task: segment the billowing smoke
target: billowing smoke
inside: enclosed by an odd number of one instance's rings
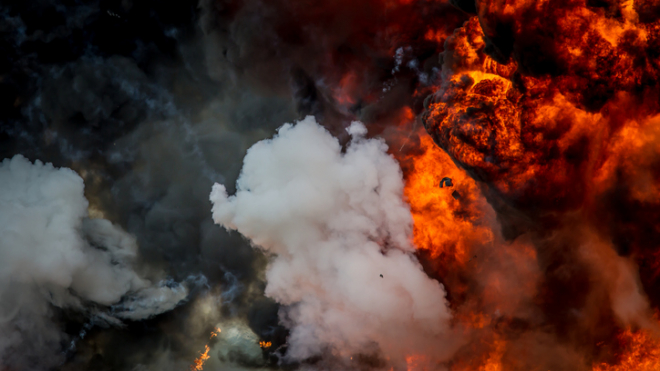
[[[267,269],[266,295],[283,305],[279,319],[290,328],[288,359],[299,361],[328,353],[347,361],[355,354],[369,354],[398,366],[405,365],[405,356],[416,355],[431,364],[446,359],[460,341],[449,325],[450,315],[442,285],[426,276],[413,254],[415,248],[411,244],[412,220],[409,209],[402,199],[403,184],[401,171],[397,163],[387,152],[387,145],[380,139],[365,139],[366,127],[355,121],[348,129],[352,140],[344,147],[310,115],[299,123],[283,125],[274,138],[257,143],[248,150],[237,186],[236,194],[228,197],[224,186],[216,183],[211,194],[214,221],[228,229],[237,230],[272,257]]]
[[[186,298],[189,289],[175,282],[150,279],[134,269],[137,247],[135,238],[105,219],[89,219],[88,214],[88,202],[83,195],[83,179],[70,169],[54,167],[37,161],[33,164],[20,155],[6,160],[0,164],[0,233],[3,237],[0,241],[0,330],[3,335],[0,344],[0,363],[19,369],[40,369],[63,361],[62,342],[71,341],[56,325],[59,312],[74,311],[98,325],[122,325],[122,320],[141,320],[171,310]]]

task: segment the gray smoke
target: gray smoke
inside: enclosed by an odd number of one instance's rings
[[[135,238],[107,220],[88,218],[88,202],[83,195],[84,182],[74,171],[37,161],[33,164],[20,155],[10,160],[6,159],[0,165],[0,301],[0,331],[3,335],[0,344],[0,359],[4,365],[21,369],[39,369],[51,366],[62,359],[61,343],[67,340],[67,335],[61,332],[56,323],[56,312],[60,310],[77,312],[90,319],[106,325],[121,325],[123,319],[140,320],[171,310],[186,298],[189,289],[177,283],[163,281],[164,277],[147,277],[135,269],[134,265],[138,249]]]

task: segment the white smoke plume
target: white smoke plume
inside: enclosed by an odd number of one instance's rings
[[[266,273],[267,282],[266,294],[284,306],[279,317],[290,330],[288,357],[292,360],[302,360],[316,355],[329,354],[347,361],[355,354],[375,354],[395,367],[403,366],[406,357],[413,356],[418,363],[437,363],[446,358],[461,341],[449,324],[450,316],[443,286],[426,275],[412,253],[415,248],[411,245],[412,217],[403,197],[402,174],[397,162],[388,154],[385,142],[378,139],[365,139],[366,128],[356,121],[347,129],[352,138],[344,151],[338,140],[309,116],[296,124],[284,124],[273,139],[261,141],[248,150],[235,195],[228,197],[224,185],[215,184],[210,197],[214,221],[228,229],[235,229],[273,257]]]
[[[0,363],[18,369],[40,369],[49,367],[62,360],[63,345],[69,340],[56,323],[55,312],[63,310],[71,310],[106,324],[121,324],[122,319],[139,320],[170,310],[187,297],[187,289],[181,285],[164,281],[156,284],[140,275],[133,267],[137,252],[136,239],[105,219],[88,219],[88,202],[83,195],[84,185],[82,178],[73,171],[37,161],[33,164],[21,155],[0,162],[0,335]]]

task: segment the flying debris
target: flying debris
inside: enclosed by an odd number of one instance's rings
[[[383,274],[380,274],[380,277],[383,278]]]
[[[452,179],[448,177],[444,177],[441,181],[440,184],[440,188],[448,187],[452,187],[453,186]]]
[[[452,192],[452,197],[457,200],[460,200],[461,198],[461,194],[457,191],[456,190]]]

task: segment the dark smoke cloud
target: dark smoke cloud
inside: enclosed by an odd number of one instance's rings
[[[19,153],[76,170],[84,180],[91,217],[110,219],[132,242],[136,250],[131,262],[140,272],[153,277],[173,280],[155,291],[138,291],[116,303],[115,297],[95,297],[99,290],[78,290],[113,309],[113,315],[129,321],[121,328],[106,328],[102,321],[89,321],[90,313],[37,297],[25,308],[39,312],[23,323],[22,337],[11,336],[12,352],[3,352],[1,363],[9,368],[29,363],[33,369],[51,366],[78,369],[132,369],[138,365],[173,369],[185,367],[194,359],[211,329],[224,318],[237,317],[243,333],[283,338],[276,319],[270,317],[271,305],[263,302],[260,271],[263,261],[238,235],[231,235],[213,225],[208,208],[208,190],[215,180],[231,183],[237,178],[242,156],[252,143],[271,134],[276,126],[297,116],[285,81],[280,94],[241,79],[233,79],[234,71],[207,68],[204,35],[198,27],[197,1],[181,1],[174,4],[94,1],[81,4],[70,2],[7,2],[2,4],[2,55],[0,86],[3,108],[0,130],[0,150],[4,158]],[[176,287],[175,282],[190,282],[190,302],[171,313],[146,320],[144,299]],[[254,354],[225,357],[225,365],[262,365],[262,354],[259,349],[256,362]],[[108,241],[95,241],[93,233],[88,238],[98,247],[106,250]],[[175,307],[171,305],[157,307],[160,314]],[[20,308],[6,301],[7,311]],[[19,300],[15,290],[5,294]],[[87,221],[77,228],[89,230]],[[42,342],[30,342],[40,335]]]
[[[18,363],[38,358],[34,365],[54,365],[64,362],[63,369],[181,369],[197,356],[212,328],[227,322],[247,339],[265,339],[274,343],[271,349],[256,353],[252,346],[242,345],[226,354],[213,354],[226,367],[258,367],[279,361],[287,333],[279,324],[277,304],[263,296],[265,258],[236,233],[228,233],[212,223],[208,209],[208,191],[214,182],[224,183],[232,193],[245,151],[254,143],[272,135],[281,124],[314,113],[323,124],[347,138],[343,128],[358,115],[375,131],[382,131],[390,114],[408,103],[415,86],[437,78],[439,45],[423,39],[418,26],[408,33],[409,25],[446,18],[438,27],[448,32],[463,20],[463,14],[446,4],[428,4],[386,9],[377,0],[358,4],[313,2],[303,5],[292,2],[182,0],[167,4],[157,1],[57,1],[7,1],[0,5],[0,156],[10,158],[17,154],[75,170],[84,181],[89,216],[107,220],[133,240],[138,249],[131,263],[142,274],[189,283],[189,302],[153,319],[139,320],[136,308],[126,314],[128,321],[123,328],[103,328],[80,311],[60,310],[49,301],[41,301],[43,336],[53,334],[43,352],[18,351],[11,355]],[[357,101],[342,101],[347,96],[362,96]]]

